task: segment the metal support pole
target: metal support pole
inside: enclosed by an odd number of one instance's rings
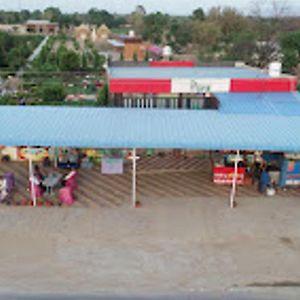
[[[230,208],[234,208],[235,204],[234,206],[236,192],[236,188],[238,176],[238,163],[240,160],[240,152],[241,151],[237,150],[237,155],[234,161],[234,175],[232,184],[232,188],[230,196]]]
[[[132,203],[133,207],[136,207],[136,158],[137,160],[136,154],[136,150],[137,149],[133,148],[132,155]]]
[[[32,159],[31,150],[32,149],[28,148],[29,160],[29,177],[30,185],[31,195],[33,203],[34,208],[37,204],[35,190],[34,183],[33,164]]]

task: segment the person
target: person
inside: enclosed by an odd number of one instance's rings
[[[41,188],[42,192],[45,192],[46,188],[43,184],[43,181],[45,178],[44,174],[40,171],[40,169],[38,165],[35,165],[34,168],[33,177],[32,179],[34,184],[39,186]]]
[[[260,177],[259,184],[259,190],[261,193],[265,193],[268,186],[270,182],[270,178],[269,174],[266,169],[265,166],[262,170]]]
[[[72,205],[74,202],[74,198],[73,196],[71,187],[68,186],[67,187],[65,182],[62,182],[62,187],[59,191],[59,200],[60,200],[62,204],[67,205]]]
[[[37,165],[35,165],[34,168],[34,176],[40,181],[42,181],[45,177],[41,171],[40,170],[39,166]]]

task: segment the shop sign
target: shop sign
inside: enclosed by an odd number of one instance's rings
[[[213,178],[213,182],[216,184],[232,184],[234,179],[234,168],[228,167],[215,167],[214,170]],[[240,185],[244,183],[245,173],[245,168],[238,168],[237,180],[237,184],[239,184]]]

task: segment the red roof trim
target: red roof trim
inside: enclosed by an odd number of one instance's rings
[[[171,79],[111,79],[109,82],[109,86],[111,94],[112,93],[171,93]]]
[[[230,92],[289,92],[296,91],[297,87],[297,82],[296,78],[269,78],[267,79],[232,79],[231,81]]]

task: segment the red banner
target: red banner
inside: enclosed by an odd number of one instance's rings
[[[214,183],[219,184],[231,184],[233,183],[234,175],[234,168],[232,167],[214,167],[213,180]],[[237,184],[242,185],[240,184],[244,184],[245,172],[245,168],[238,168],[237,180]]]

